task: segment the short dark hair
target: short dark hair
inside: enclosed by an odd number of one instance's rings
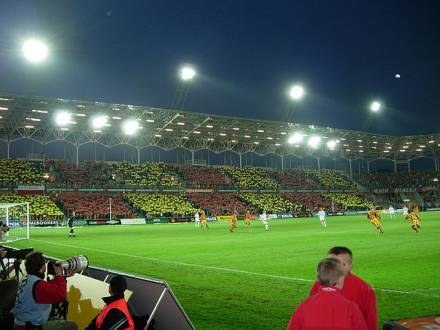
[[[340,278],[344,276],[344,273],[342,269],[340,261],[336,259],[332,258],[325,258],[318,263],[317,270],[317,277],[320,284],[326,286],[335,286],[337,282]]]
[[[126,281],[124,277],[120,275],[114,275],[110,281],[110,287],[113,294],[123,294],[126,289],[127,289],[127,285]]]
[[[349,248],[341,246],[334,246],[336,247],[332,247],[328,252],[328,254],[338,255],[342,254],[346,254],[350,255],[350,258],[353,258],[352,252]]]
[[[36,251],[35,251],[28,254],[25,259],[25,268],[27,273],[32,275],[36,275],[40,273],[41,268],[46,262],[45,258],[42,252]]]

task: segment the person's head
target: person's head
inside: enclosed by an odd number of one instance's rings
[[[125,279],[123,276],[119,275],[114,275],[110,281],[109,286],[109,293],[112,295],[120,294],[124,294],[124,292],[127,288],[127,284]]]
[[[324,286],[335,286],[342,290],[344,280],[344,272],[342,268],[341,262],[337,259],[333,258],[325,258],[318,263],[317,270],[317,278],[320,284]]]
[[[341,246],[337,246],[332,248],[328,251],[328,258],[333,258],[339,260],[341,264],[342,270],[344,271],[344,275],[347,275],[352,269],[353,265],[352,256],[352,252],[349,248]]]
[[[36,251],[35,251],[28,254],[25,259],[25,268],[27,273],[33,275],[39,275],[46,272],[46,260],[42,252]]]
[[[417,204],[413,204],[411,208],[411,211],[414,212],[418,212],[419,210],[419,208]]]

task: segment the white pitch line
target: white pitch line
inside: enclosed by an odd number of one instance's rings
[[[154,258],[115,252],[104,250],[92,248],[84,247],[80,247],[82,249],[108,254],[126,257],[135,258],[169,264],[207,269],[226,272],[236,273],[259,276],[281,279],[293,281],[304,282],[313,282],[316,280],[299,278],[263,273],[259,273],[236,269],[195,264],[176,261],[170,261]],[[373,288],[376,290],[400,294],[415,295],[423,296],[433,298],[440,298],[440,295],[431,295],[413,291],[408,291],[392,289],[380,288]],[[68,247],[78,249],[78,246],[67,244],[57,243],[43,240],[31,239],[32,240],[49,244],[54,245]],[[440,290],[437,288],[427,288],[430,290]]]

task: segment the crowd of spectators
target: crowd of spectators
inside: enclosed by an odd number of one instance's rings
[[[161,189],[162,188],[179,188],[181,185],[176,175],[170,171],[170,169],[163,163],[153,163],[149,162],[141,164],[134,164],[126,162],[116,165],[112,176],[117,184],[129,186],[151,188]]]
[[[248,205],[237,197],[235,193],[214,192],[212,193],[196,193],[186,193],[187,197],[196,205],[207,212],[207,214],[215,216],[220,215],[231,214],[235,211],[240,214],[245,214],[249,210],[252,215],[257,213],[254,207]]]
[[[311,175],[317,180],[318,180],[321,185],[333,189],[352,189],[356,188],[355,183],[348,178],[343,172],[337,170],[331,169],[322,169],[318,171],[310,171]]]
[[[261,190],[270,189],[277,189],[278,183],[269,177],[269,172],[265,169],[254,167],[239,168],[227,167],[222,168],[225,173],[232,177],[234,181],[240,188],[245,189],[257,189]]]
[[[270,175],[274,178],[279,182],[280,182],[282,187],[288,188],[305,189],[319,189],[320,185],[314,178],[310,173],[311,172],[299,169],[286,169],[282,171],[273,171]]]
[[[197,212],[201,212],[202,210],[192,205],[190,201],[181,193],[176,194],[166,193],[128,193],[127,196],[128,201],[137,209],[144,213],[147,216],[153,217],[154,216],[175,216],[192,215]]]
[[[211,167],[197,167],[179,166],[174,167],[178,173],[179,172],[185,183],[185,186],[190,187],[207,187],[211,188],[221,186],[227,186],[231,185],[231,179],[227,176],[223,174],[219,168]]]
[[[300,203],[286,199],[279,194],[271,193],[240,193],[239,196],[241,199],[257,208],[259,212],[265,211],[267,213],[274,213],[278,214],[283,213],[293,213],[301,211],[302,207]]]
[[[336,204],[340,205],[346,210],[363,210],[368,209],[375,204],[359,195],[354,193],[338,193],[328,192],[323,194],[323,196],[331,200]]]
[[[3,186],[8,186],[20,184],[42,184],[44,180],[42,174],[34,164],[28,161],[24,160],[0,160],[0,184]]]
[[[48,196],[44,195],[21,195],[10,192],[5,193],[0,193],[0,203],[20,203],[29,202],[29,211],[31,220],[48,220],[61,219],[63,216],[63,212]],[[2,212],[4,210],[0,210]]]
[[[52,196],[54,200],[62,206],[67,215],[71,216],[75,213],[75,217],[87,219],[101,219],[110,217],[110,202],[111,204],[111,214],[113,218],[129,218],[134,216],[132,209],[122,194],[98,193],[76,192],[65,192],[61,193],[57,193]]]
[[[46,170],[49,176],[47,181],[50,183],[61,184],[75,187],[76,186],[111,186],[113,181],[112,178],[112,167],[110,164],[103,162],[98,162],[88,161],[77,165],[72,163],[68,163],[62,160],[50,160],[45,163]]]
[[[439,176],[438,172],[430,171],[420,171],[422,172],[402,173],[393,173],[385,172],[370,174],[362,176],[358,179],[361,184],[371,189],[375,189],[379,192],[384,189],[387,191],[398,189],[407,188],[417,190],[424,188],[431,187],[431,190],[440,190]]]
[[[299,193],[289,192],[284,194],[285,198],[291,201],[300,203],[303,207],[302,211],[306,211],[307,213],[311,212],[315,213],[322,207],[325,211],[329,212],[334,211],[339,211],[338,205],[333,205],[334,208],[332,210],[332,203],[331,199],[325,197],[319,193]]]

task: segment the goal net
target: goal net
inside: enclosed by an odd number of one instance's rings
[[[23,203],[0,203],[0,222],[7,225],[8,231],[6,231],[3,226],[0,235],[0,239],[4,242],[10,242],[25,239],[29,239],[29,202]]]

